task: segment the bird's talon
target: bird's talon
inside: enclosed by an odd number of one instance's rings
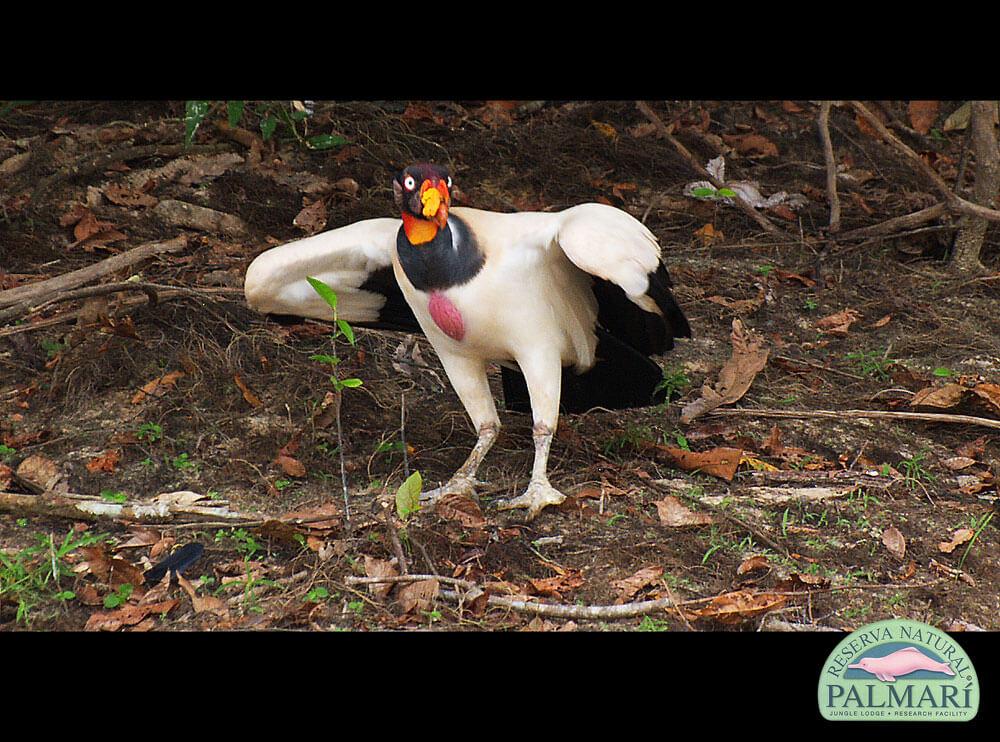
[[[565,501],[566,496],[545,482],[531,482],[525,493],[518,497],[498,503],[498,509],[502,510],[517,509],[527,509],[527,521],[534,520],[546,506],[558,505]]]

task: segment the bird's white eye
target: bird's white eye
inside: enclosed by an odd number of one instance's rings
[[[447,182],[446,184],[448,189],[451,189],[452,185],[452,180],[450,176],[447,178]]]
[[[415,179],[411,176],[406,176],[403,182],[404,186],[406,190],[410,191],[414,190],[415,186]]]

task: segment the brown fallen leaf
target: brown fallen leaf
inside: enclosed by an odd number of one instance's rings
[[[714,295],[706,298],[707,301],[720,305],[740,315],[751,314],[759,309],[764,304],[766,295],[764,288],[761,286],[756,297],[749,299],[745,299],[739,300],[719,295]]]
[[[785,271],[781,269],[776,269],[775,274],[779,279],[789,281],[797,281],[807,287],[814,287],[817,285],[814,279],[794,273]]]
[[[891,321],[893,314],[887,314],[868,327],[871,329],[875,329],[883,327]]]
[[[702,397],[683,408],[681,422],[687,424],[697,417],[719,406],[737,401],[747,392],[756,376],[766,365],[769,352],[764,339],[759,333],[745,327],[740,319],[734,319],[732,325],[731,339],[733,350],[731,357],[720,371],[718,379],[713,386],[707,379],[702,388]]]
[[[253,392],[242,378],[240,374],[234,374],[234,382],[241,392],[245,400],[253,407],[257,407],[262,406],[263,403],[257,395]]]
[[[0,463],[0,489],[4,490],[8,489],[12,480],[14,473],[12,468],[6,464]]]
[[[746,590],[740,590],[721,595],[716,597],[704,608],[687,612],[690,618],[709,618],[732,624],[744,621],[753,617],[780,607],[787,602],[787,596],[771,593],[756,593]]]
[[[747,133],[749,134],[725,135],[722,136],[723,140],[741,154],[751,156],[755,155],[768,156],[776,156],[779,154],[777,146],[767,138],[759,134]]]
[[[712,223],[707,223],[693,233],[697,237],[701,240],[703,246],[707,246],[716,241],[723,240],[724,236],[722,232],[717,230]]]
[[[471,497],[455,493],[448,493],[439,499],[434,506],[434,512],[442,518],[455,521],[468,528],[480,528],[485,525],[486,521],[479,506]]]
[[[984,454],[987,441],[986,436],[981,436],[976,439],[967,443],[962,444],[955,449],[956,453],[960,456],[972,458],[978,458]]]
[[[996,413],[1000,413],[1000,385],[991,383],[979,383],[972,390],[977,396],[984,400],[992,407],[992,411]]]
[[[893,557],[900,561],[904,559],[906,548],[906,544],[905,539],[899,530],[893,526],[889,527],[882,532],[882,542]]]
[[[52,490],[62,476],[59,466],[51,459],[41,454],[32,454],[23,460],[16,469],[16,476],[42,490]]]
[[[122,455],[121,449],[112,449],[87,461],[86,466],[87,470],[93,473],[101,472],[110,473],[114,473]]]
[[[744,575],[750,572],[765,570],[770,571],[771,567],[768,558],[762,555],[755,555],[743,561],[739,566],[737,570],[737,575]]]
[[[558,599],[563,599],[563,593],[569,592],[583,585],[584,581],[582,574],[579,570],[562,570],[561,574],[548,578],[529,579],[529,583],[537,595],[549,596]],[[555,568],[553,564],[546,565]]]
[[[148,189],[136,189],[120,183],[111,183],[103,189],[104,195],[114,204],[132,208],[145,207],[153,207],[158,203],[158,199],[147,192]],[[150,187],[155,184],[155,180],[151,180],[147,182]]]
[[[816,322],[816,327],[825,333],[837,336],[847,336],[850,326],[860,319],[860,315],[854,309],[846,309],[839,312],[821,319]]]
[[[440,584],[435,578],[416,582],[400,587],[397,596],[403,613],[406,614],[430,610],[434,601],[440,593]]]
[[[191,600],[195,613],[209,612],[223,618],[228,617],[229,613],[228,607],[225,601],[217,597],[211,596],[199,596],[194,587],[183,575],[177,574],[178,583],[187,594]]]
[[[158,398],[164,395],[176,385],[177,381],[186,374],[182,371],[171,371],[146,383],[131,399],[131,404],[139,404],[151,397]]]
[[[908,113],[911,125],[915,131],[925,135],[929,133],[936,120],[938,114],[940,103],[939,101],[910,101],[908,105]]]
[[[84,631],[107,631],[114,632],[125,626],[132,626],[139,623],[152,613],[165,614],[171,610],[179,603],[179,599],[172,599],[163,602],[145,605],[138,605],[128,604],[117,610],[110,612],[98,612],[91,615],[85,626]]]
[[[939,542],[938,547],[939,551],[943,553],[951,553],[959,546],[971,540],[975,534],[974,529],[965,528],[955,530],[952,536],[951,541],[947,542]]]
[[[963,456],[956,456],[943,460],[942,462],[945,467],[952,471],[960,471],[969,467],[977,463],[976,459]]]
[[[910,406],[923,406],[944,409],[954,407],[961,402],[967,391],[966,387],[956,384],[947,384],[942,387],[927,387],[918,391],[909,402]]]
[[[387,560],[379,559],[365,555],[365,574],[369,577],[386,577],[397,576],[399,573],[398,568],[394,564]],[[385,598],[395,585],[392,583],[380,583],[367,586],[370,594],[377,599],[381,599]]]
[[[727,481],[732,481],[743,455],[742,449],[720,447],[702,452],[696,452],[668,446],[661,444],[655,444],[655,451],[660,455],[666,458],[675,466],[686,471],[697,471],[721,478]]]
[[[640,591],[649,586],[658,582],[664,571],[662,567],[652,565],[641,569],[631,576],[612,582],[612,587],[620,594],[615,602],[619,604],[629,601]]]
[[[132,585],[136,596],[144,594],[145,577],[143,572],[140,568],[123,558],[110,555],[106,549],[106,545],[81,547],[80,552],[85,560],[85,570],[92,574],[102,582],[116,588],[124,584]]]
[[[326,533],[340,526],[339,509],[335,503],[329,502],[314,508],[293,511],[280,516],[280,521],[293,524],[297,530],[321,533]],[[310,521],[298,524],[294,521]]]
[[[307,476],[307,471],[304,465],[298,460],[290,456],[279,454],[276,458],[274,463],[278,465],[286,475],[298,478],[303,478]]]
[[[662,500],[654,502],[660,519],[661,524],[673,527],[678,527],[709,524],[715,522],[711,514],[690,510],[676,497],[668,495]]]
[[[293,219],[293,225],[301,229],[308,235],[313,235],[323,230],[326,226],[328,218],[328,213],[326,204],[323,199],[319,199],[307,203]]]

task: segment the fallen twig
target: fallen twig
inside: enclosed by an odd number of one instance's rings
[[[976,204],[958,196],[937,172],[915,152],[888,129],[882,123],[865,105],[858,101],[852,101],[851,105],[867,123],[871,125],[886,142],[903,155],[924,175],[928,178],[945,200],[950,211],[958,212],[978,217],[992,221],[1000,221],[1000,211]]]
[[[1000,420],[965,415],[933,413],[860,410],[844,410],[840,411],[826,410],[785,410],[742,408],[714,409],[707,414],[717,416],[751,416],[775,418],[874,419],[888,419],[892,420],[963,424],[1000,429]]]
[[[837,188],[837,168],[831,141],[829,129],[829,117],[831,105],[831,101],[822,101],[818,121],[819,134],[823,148],[826,166],[827,195],[830,206],[830,218],[828,230],[832,235],[840,230],[840,203]]]
[[[68,493],[64,494],[46,493],[39,495],[30,495],[0,491],[0,512],[63,517],[89,521],[104,519],[119,520],[126,519],[133,522],[155,524],[185,518],[192,520],[225,520],[229,525],[238,520],[247,521],[257,517],[230,510],[222,504],[201,506],[189,503],[162,501],[114,503],[100,498]]]
[[[670,598],[613,605],[597,605],[557,604],[520,600],[490,595],[488,599],[488,605],[541,616],[582,620],[612,620],[636,617],[676,608],[705,604],[716,600],[719,596],[676,602]],[[935,586],[950,578],[942,577],[926,582],[910,584],[891,583],[885,584],[832,586],[799,591],[767,591],[771,595],[791,597],[811,596],[816,594],[854,590],[892,590],[915,589]],[[442,583],[451,584],[464,589],[483,588],[469,581],[426,575],[370,577],[347,577],[347,585],[366,585],[384,583],[412,582],[435,579]],[[457,591],[441,590],[440,596],[454,602],[460,602],[463,596]]]
[[[159,254],[179,252],[187,247],[187,235],[181,235],[170,240],[145,244],[81,269],[63,274],[47,280],[37,282],[0,292],[0,307],[8,307],[17,304],[26,305],[58,292],[76,288],[111,274],[128,268],[136,263]]]
[[[695,156],[675,138],[669,128],[648,104],[639,100],[636,105],[639,110],[657,129],[660,134],[684,157],[700,176],[711,182],[716,189],[723,188],[724,184],[709,173]],[[733,202],[767,232],[785,238],[794,239],[794,237],[777,226],[742,198],[738,197]]]
[[[95,157],[83,156],[70,165],[40,180],[31,191],[31,200],[33,204],[38,202],[39,196],[54,185],[66,180],[89,174],[106,170],[113,163],[124,162],[151,157],[175,157],[183,155],[212,154],[232,150],[231,145],[224,144],[192,145],[177,144],[173,145],[156,144],[128,147],[119,150],[101,154]]]

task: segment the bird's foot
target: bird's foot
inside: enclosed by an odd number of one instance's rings
[[[537,480],[532,480],[525,493],[518,497],[499,502],[498,509],[505,510],[518,508],[527,510],[527,521],[534,520],[544,508],[550,505],[558,505],[565,501],[566,496],[551,486],[547,481]]]
[[[432,510],[440,498],[446,495],[453,494],[471,497],[474,501],[479,502],[477,493],[475,488],[478,483],[473,477],[455,477],[440,487],[421,493],[420,498],[420,507],[425,510]]]

